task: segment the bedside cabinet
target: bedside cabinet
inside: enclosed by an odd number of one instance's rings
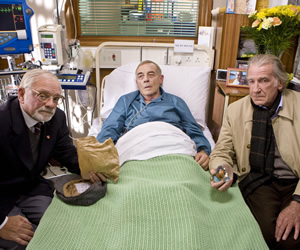
[[[249,89],[247,88],[235,87],[226,87],[226,83],[221,81],[216,81],[216,86],[215,88],[214,99],[212,117],[211,132],[215,141],[217,141],[219,135],[223,120],[223,117],[228,106],[230,104],[240,99],[249,94]]]

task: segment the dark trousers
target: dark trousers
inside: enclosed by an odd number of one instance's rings
[[[296,240],[294,240],[294,228],[291,232],[286,240],[280,240],[280,242],[276,242],[275,235],[276,220],[280,212],[289,205],[292,200],[292,195],[296,187],[298,180],[279,180],[274,178],[268,183],[258,188],[250,195],[245,200],[257,221],[260,227],[263,234],[264,238],[270,249],[281,249],[279,250],[287,249],[291,250],[296,249],[300,249],[300,237]]]
[[[11,216],[20,215],[25,217],[31,222],[34,229],[35,230],[41,219],[45,211],[50,204],[52,200],[52,198],[47,196],[39,195],[35,196],[21,196],[14,207],[13,208],[7,216]],[[26,247],[20,245],[13,241],[11,241],[5,240],[0,238],[0,250],[4,249],[13,250],[18,250],[25,249]]]

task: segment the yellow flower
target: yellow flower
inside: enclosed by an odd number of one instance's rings
[[[261,12],[257,13],[257,18],[262,20],[266,17],[266,13],[263,11],[259,11]]]
[[[287,73],[288,77],[288,79],[286,83],[286,87],[288,87],[289,82],[293,79],[294,75],[293,73]]]
[[[259,32],[262,28],[263,23],[262,21],[259,25],[259,27],[257,29]]]
[[[296,16],[299,12],[300,7],[294,6],[290,6],[290,8],[293,12],[294,10],[294,12]],[[299,8],[299,9],[298,10],[298,8]]]
[[[248,18],[254,17],[257,12],[257,10],[256,10],[252,12],[251,12],[248,17],[250,17]]]
[[[272,53],[278,56],[284,51],[293,46],[293,41],[295,37],[299,36],[300,32],[300,6],[288,5],[283,5],[270,8],[261,9],[259,12],[254,12],[249,15],[249,18],[253,19],[252,25],[245,29],[249,33],[250,37],[254,40],[258,54],[261,53]]]
[[[284,14],[285,15],[291,17],[296,16],[295,11],[293,9],[289,8],[287,9],[283,12]]]
[[[273,18],[269,17],[270,18],[265,18],[263,19],[262,28],[267,30],[268,29],[271,27],[272,27]]]
[[[281,18],[275,17],[273,17],[273,20],[272,25],[274,26],[278,26],[283,22],[279,19]]]
[[[260,20],[256,20],[252,23],[252,27],[256,27],[262,22]]]
[[[269,9],[267,9],[267,16],[271,16],[270,15],[272,16],[278,14],[278,10],[279,11],[277,7],[273,7]]]

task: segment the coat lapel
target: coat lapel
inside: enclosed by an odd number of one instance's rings
[[[28,129],[26,125],[20,108],[18,99],[15,99],[12,103],[11,113],[12,121],[12,129],[14,133],[12,133],[12,139],[11,143],[13,148],[16,150],[16,154],[20,157],[21,162],[30,170],[32,170],[33,166],[33,158],[31,150],[30,140],[28,134]]]

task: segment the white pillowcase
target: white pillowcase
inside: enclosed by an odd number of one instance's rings
[[[192,113],[195,119],[202,127],[206,127],[206,108],[209,92],[209,84],[211,68],[209,67],[190,67],[178,66],[160,65],[164,79],[162,87],[166,92],[180,97],[185,101]],[[119,98],[123,95],[129,93],[138,89],[135,80],[135,71],[138,63],[131,63],[119,67],[109,74],[105,81],[104,101],[104,105],[101,110],[101,118],[106,119],[112,110]]]

